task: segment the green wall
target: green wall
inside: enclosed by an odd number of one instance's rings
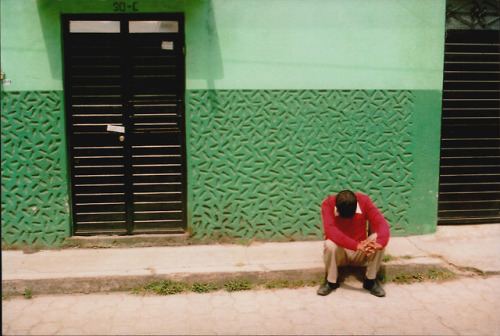
[[[292,237],[299,239],[322,237],[320,204],[327,196],[347,188],[364,192],[370,195],[387,218],[395,235],[428,233],[435,230],[438,180],[435,170],[439,155],[439,133],[427,126],[440,123],[440,115],[432,112],[440,109],[440,95],[439,91],[410,90],[194,90],[189,92],[188,105],[191,112],[189,140],[191,225],[196,237],[201,239],[223,236],[279,240]]]
[[[246,239],[304,239],[321,237],[320,203],[327,196],[345,187],[369,193],[390,221],[394,235],[430,233],[436,230],[444,34],[445,0],[193,0],[185,1],[137,0],[136,7],[142,12],[186,12],[186,121],[188,160],[188,226],[197,239],[212,239],[224,236]],[[63,103],[60,13],[114,13],[114,0],[3,0],[1,15],[2,70],[13,84],[2,87],[2,243],[58,245],[70,232],[70,222]],[[43,175],[33,160],[51,162]],[[43,192],[29,192],[42,181]],[[130,5],[135,1],[121,1]]]
[[[1,156],[2,174],[1,200],[2,204],[2,245],[23,244],[45,246],[59,245],[63,238],[70,234],[68,179],[66,162],[65,131],[63,95],[61,91],[25,91],[23,92],[2,92],[1,104],[2,114],[1,136],[2,140]]]
[[[221,51],[222,75],[204,82],[191,77],[188,69],[188,88],[199,89],[407,89],[440,89],[442,80],[442,67],[445,1],[381,0],[326,1],[322,0],[294,1],[281,0],[261,1],[213,1],[216,37]]]
[[[165,1],[159,0],[137,0],[137,7],[143,12],[182,11],[186,13],[186,65],[187,89],[400,89],[441,90],[442,76],[445,0],[214,0]],[[2,69],[13,82],[5,91],[63,90],[60,27],[59,13],[113,13],[115,0],[2,0]]]

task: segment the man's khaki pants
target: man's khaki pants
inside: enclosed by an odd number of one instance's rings
[[[324,242],[324,259],[327,275],[327,280],[332,283],[336,283],[338,276],[338,266],[367,266],[366,273],[366,279],[375,279],[378,272],[384,255],[385,249],[379,250],[367,257],[362,251],[353,251],[339,246],[329,239]],[[377,236],[376,232],[368,237],[368,241],[376,241]]]

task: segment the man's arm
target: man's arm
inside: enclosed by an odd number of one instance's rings
[[[367,198],[365,208],[367,218],[371,227],[373,231],[377,233],[376,243],[381,245],[381,248],[383,248],[387,245],[390,235],[390,228],[385,218],[380,211],[374,204],[368,196]]]
[[[333,197],[328,197],[322,204],[322,215],[324,231],[327,240],[329,239],[339,246],[355,251],[358,249],[358,242],[348,236],[338,229],[335,223],[335,205]]]

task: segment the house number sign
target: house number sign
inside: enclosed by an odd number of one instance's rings
[[[139,12],[139,7],[138,9],[139,4],[138,1],[129,2],[123,1],[115,1],[113,4],[113,8],[114,12]]]

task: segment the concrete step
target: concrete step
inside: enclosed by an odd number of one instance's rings
[[[155,281],[169,280],[191,284],[196,283],[210,283],[221,287],[227,282],[233,280],[246,280],[256,284],[262,284],[273,280],[295,282],[302,281],[306,283],[313,281],[322,283],[325,273],[323,265],[313,265],[309,267],[287,267],[288,265],[246,265],[240,264],[230,268],[224,267],[215,267],[211,269],[192,268],[181,271],[165,272],[146,268],[144,274],[129,275],[123,274],[95,274],[61,277],[21,279],[2,279],[2,291],[4,295],[24,295],[26,288],[34,295],[50,294],[96,293],[103,292],[128,291]],[[424,276],[431,272],[457,272],[455,268],[439,258],[422,257],[413,259],[399,259],[383,263],[380,273],[384,278],[391,279],[399,277],[410,279],[414,276],[420,275]],[[347,282],[357,280],[362,281],[364,273],[364,267],[342,267],[339,273],[341,282]]]

